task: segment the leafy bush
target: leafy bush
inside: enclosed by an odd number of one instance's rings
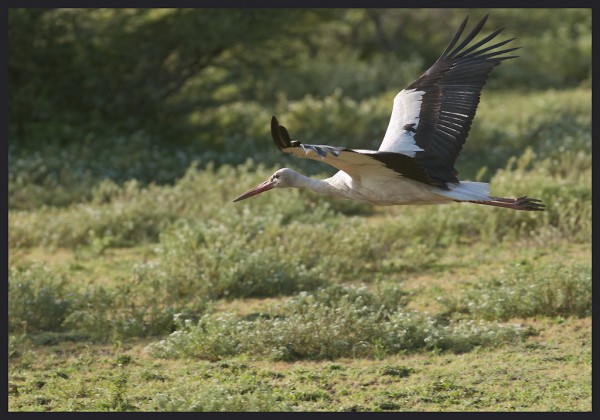
[[[163,281],[171,283],[171,293],[184,299],[194,295],[208,295],[214,297],[231,297],[272,296],[312,289],[325,282],[319,272],[302,259],[303,252],[293,252],[278,241],[263,246],[260,236],[271,238],[277,238],[279,234],[270,232],[262,234],[263,224],[256,223],[255,230],[251,228],[237,235],[228,227],[221,225],[214,226],[206,225],[193,228],[186,224],[171,234],[164,235],[158,248],[159,262],[154,271]]]
[[[192,357],[213,360],[240,354],[249,354],[281,360],[313,359],[317,360],[344,357],[370,357],[429,349],[460,352],[467,351],[477,346],[493,346],[512,341],[524,335],[526,331],[519,326],[506,326],[484,322],[462,321],[455,324],[443,325],[428,315],[412,311],[406,311],[397,305],[393,307],[382,303],[383,296],[371,293],[362,288],[342,286],[331,286],[310,294],[303,292],[281,304],[275,304],[261,316],[253,320],[243,320],[229,313],[203,315],[197,323],[183,319],[178,319],[178,329],[166,339],[152,344],[149,348],[153,355],[160,357]]]
[[[79,331],[94,339],[107,339],[113,337],[140,337],[170,333],[174,329],[173,316],[178,313],[190,317],[197,316],[210,308],[208,301],[200,296],[191,301],[174,301],[165,296],[168,285],[151,282],[143,273],[135,273],[132,279],[118,284],[113,287],[77,285],[73,280],[43,264],[34,264],[10,268],[9,277],[9,331],[20,331],[24,329],[27,333],[73,331]]]
[[[385,260],[382,256],[391,249],[405,246],[404,241],[385,232],[385,227],[373,228],[361,220],[342,220],[329,216],[324,221],[320,214],[329,214],[327,203],[317,204],[315,210],[286,223],[288,209],[295,208],[301,200],[276,206],[279,201],[286,199],[282,196],[265,205],[243,210],[227,218],[221,216],[231,214],[231,209],[221,209],[222,214],[214,213],[215,220],[200,222],[179,221],[161,236],[160,243],[156,248],[158,260],[150,274],[169,281],[174,291],[180,289],[181,295],[207,294],[214,297],[274,296],[304,290],[310,290],[326,283],[335,283],[365,276],[367,281],[379,269],[384,267]]]
[[[540,269],[527,263],[514,265],[498,276],[478,282],[469,286],[464,296],[459,299],[442,299],[451,311],[467,313],[471,316],[491,320],[506,320],[511,318],[541,316],[560,317],[574,316],[583,317],[591,315],[592,295],[591,267],[583,265],[565,266],[550,266]]]
[[[518,196],[524,194],[541,199],[546,205],[546,212],[536,215],[524,212],[515,212],[517,214],[495,213],[503,218],[488,222],[494,224],[497,233],[504,230],[509,237],[536,236],[541,239],[556,237],[569,238],[575,241],[586,242],[590,240],[592,221],[591,155],[583,151],[565,152],[561,160],[549,158],[538,160],[531,150],[527,150],[519,159],[510,159],[505,170],[499,171],[492,180],[492,194],[500,196],[511,194]],[[578,167],[576,172],[568,168]]]
[[[83,332],[93,339],[98,340],[105,340],[113,338],[143,337],[169,333],[173,328],[172,316],[177,312],[171,308],[158,304],[155,298],[137,298],[131,293],[122,294],[123,288],[111,289],[96,287],[82,292],[79,297],[83,303],[72,311],[62,324],[62,329]]]
[[[66,276],[53,272],[43,265],[35,264],[28,267],[14,268],[9,269],[9,305],[8,309],[9,319],[9,330],[14,331],[24,329],[28,332],[33,332],[59,329],[66,318],[78,304],[76,289]]]
[[[556,165],[572,153],[581,153],[590,156],[592,144],[591,130],[592,114],[590,89],[583,89],[539,91],[519,95],[515,91],[497,92],[483,91],[481,101],[469,137],[461,154],[457,161],[457,166],[463,180],[467,176],[471,177],[485,165],[487,169],[486,179],[492,177],[496,170],[504,167],[510,158],[521,154],[530,147],[539,160],[552,159]]]
[[[136,181],[131,181],[117,189],[117,197],[110,202],[101,204],[85,203],[74,205],[65,209],[49,207],[42,214],[34,214],[27,212],[14,212],[9,217],[18,219],[10,222],[9,239],[11,246],[22,247],[37,245],[45,246],[76,247],[80,245],[90,245],[98,240],[104,243],[104,247],[125,246],[135,242],[140,243],[156,240],[162,224],[171,220],[173,215],[167,213],[169,209],[156,204],[161,201],[160,190],[152,186],[142,193]],[[107,186],[107,182],[103,182],[93,193],[97,202],[98,197]]]

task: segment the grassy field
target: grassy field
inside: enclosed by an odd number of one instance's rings
[[[169,186],[101,180],[84,195],[74,181],[58,182],[35,177],[32,160],[12,160],[9,187],[9,411],[591,411],[591,96],[589,88],[525,94],[492,94],[482,103],[459,169],[463,178],[491,180],[493,195],[505,196],[530,195],[546,202],[547,212],[533,213],[463,204],[422,207],[370,207],[294,190],[275,191],[241,203],[231,203],[233,198],[268,176],[274,168],[253,163],[189,168],[184,176]],[[40,205],[40,197],[62,194],[61,206]],[[65,163],[63,180],[72,180],[69,165]],[[281,165],[294,167],[295,161],[281,157]],[[517,113],[520,120],[506,124]]]
[[[519,325],[526,333],[523,338],[514,337],[504,344],[476,346],[467,351],[416,350],[390,354],[374,352],[367,357],[335,357],[318,360],[283,361],[260,355],[242,354],[205,360],[192,355],[158,357],[150,350],[160,338],[139,338],[92,341],[84,334],[71,332],[10,335],[9,411],[149,410],[248,411],[260,410],[395,411],[482,410],[591,411],[591,318],[551,312],[547,315],[505,319],[503,325]],[[489,279],[515,265],[527,263],[540,272],[549,267],[584,267],[584,278],[589,288],[591,259],[588,245],[554,241],[543,246],[526,243],[509,243],[498,246],[477,245],[459,248],[430,264],[385,282],[399,282],[409,299],[406,309],[439,314],[445,310],[439,298],[458,295],[470,285]],[[131,261],[149,258],[148,249],[109,250],[103,258],[85,258],[63,249],[57,252],[32,251],[20,257],[20,264],[30,258],[53,267],[74,270],[82,274],[82,280],[106,284],[120,278],[126,281]],[[234,313],[243,319],[260,312],[282,298],[218,300],[216,313]]]

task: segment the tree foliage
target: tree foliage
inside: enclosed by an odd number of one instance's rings
[[[230,68],[241,63],[240,55],[260,53],[255,48],[266,44],[274,35],[289,36],[293,25],[297,25],[308,12],[277,13],[272,11],[233,9],[209,9],[203,10],[181,9],[12,9],[9,18],[10,59],[9,63],[10,93],[10,117],[18,141],[36,142],[42,135],[61,142],[78,141],[71,133],[84,127],[99,132],[130,132],[141,129],[149,131],[167,132],[185,121],[186,113],[195,106],[211,104],[211,95],[226,83],[219,68],[235,74]],[[181,93],[188,90],[188,83],[200,85],[203,89],[191,89],[194,93],[205,92],[200,98],[191,98]]]

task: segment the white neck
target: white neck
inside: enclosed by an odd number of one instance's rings
[[[349,198],[345,188],[341,184],[339,187],[337,182],[334,182],[336,176],[323,180],[310,178],[298,173],[294,180],[294,187],[313,191],[318,193],[332,196],[336,196],[344,198]]]

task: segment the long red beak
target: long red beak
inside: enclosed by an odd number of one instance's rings
[[[274,183],[270,180],[268,180],[261,183],[235,199],[232,201],[235,202],[240,201],[251,197],[274,188]]]

